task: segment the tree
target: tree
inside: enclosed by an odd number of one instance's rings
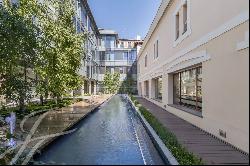
[[[85,40],[83,33],[76,33],[76,29],[74,20],[75,16],[75,6],[72,0],[45,0],[43,4],[38,4],[40,11],[37,16],[38,20],[38,25],[41,29],[41,34],[39,35],[40,49],[40,55],[41,63],[37,65],[35,70],[39,77],[39,85],[36,91],[42,95],[44,95],[48,90],[55,97],[59,100],[61,96],[68,92],[67,91],[76,89],[78,87],[82,84],[82,80],[78,72],[81,66],[81,61],[84,57],[84,49],[83,45]]]
[[[103,84],[105,89],[105,93],[112,94],[117,93],[119,89],[120,83],[120,73],[116,73],[112,74],[108,72],[106,73],[105,74]]]
[[[18,7],[14,5],[11,5],[9,1],[5,0],[4,7],[0,7],[0,39],[1,37],[0,46],[0,78],[1,82],[0,93],[4,95],[6,99],[19,103],[20,110],[24,110],[25,101],[31,99],[31,89],[33,81],[29,74],[29,68],[35,65],[36,54],[35,49],[37,48],[36,33],[36,28],[28,18],[20,14],[21,9],[22,11],[22,6]]]
[[[132,76],[133,75],[128,74],[127,77],[123,82],[120,89],[121,92],[124,93],[132,94],[133,92],[133,88],[135,85],[135,81]]]
[[[58,99],[66,92],[77,88],[82,83],[78,71],[81,65],[81,61],[84,57],[84,51],[83,46],[85,34],[77,34],[74,22],[75,14],[75,6],[72,0],[44,0],[42,4],[35,0],[19,0],[18,5],[12,5],[9,0],[4,0],[4,6],[0,10],[0,68],[0,82],[1,80],[0,94],[4,94],[6,98],[14,101],[19,102],[20,107],[23,111],[24,103],[25,101],[31,99],[31,87],[36,86],[37,93],[45,97],[50,93]],[[32,78],[31,75],[34,77],[36,74],[36,79]]]

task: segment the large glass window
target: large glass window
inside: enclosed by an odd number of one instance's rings
[[[87,15],[86,11],[84,7],[81,7],[82,11],[81,9],[81,21],[84,27],[85,26],[87,25]]]
[[[123,60],[128,61],[128,56],[129,58],[128,53],[129,52],[124,52],[123,55]]]
[[[137,56],[137,52],[135,50],[131,50],[130,53],[129,57],[129,61],[135,62],[134,61],[136,60]]]
[[[115,40],[116,40],[114,36],[106,36],[105,47],[108,48],[115,48]]]
[[[109,61],[114,61],[115,59],[115,55],[113,51],[109,51],[111,52],[106,52],[106,60]]]
[[[195,68],[189,69],[179,73],[174,74],[174,104],[180,105],[193,109],[197,111],[201,111],[202,109],[202,67],[197,67]]]

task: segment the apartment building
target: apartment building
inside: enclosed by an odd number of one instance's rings
[[[163,0],[138,56],[138,85],[139,95],[163,108],[173,114],[189,122],[207,132],[249,154],[249,1],[245,0],[217,0],[213,1],[203,0]]]
[[[85,43],[85,50],[86,54],[85,56],[86,58],[82,60],[82,66],[79,72],[82,77],[84,81],[84,84],[78,90],[74,91],[74,95],[79,95],[83,96],[85,94],[97,94],[98,70],[99,63],[98,60],[99,55],[98,46],[99,37],[100,37],[99,31],[89,6],[87,0],[77,0],[76,7],[77,14],[76,19],[76,31],[79,33],[86,33],[87,37]]]
[[[99,56],[99,62],[100,66],[99,68],[100,72],[99,75],[100,87],[100,91],[104,91],[102,83],[104,79],[105,73],[109,72],[110,73],[116,73],[114,72],[120,73],[120,78],[121,86],[120,91],[121,93],[125,92],[130,91],[134,93],[137,93],[137,66],[136,64],[137,54],[143,42],[140,38],[141,37],[136,37],[138,38],[134,40],[124,39],[119,39],[118,33],[112,30],[99,29],[100,35]],[[132,85],[129,87],[125,85],[123,86],[127,80],[133,81]]]

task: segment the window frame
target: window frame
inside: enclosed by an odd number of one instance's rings
[[[192,110],[197,113],[202,113],[203,111],[203,96],[201,95],[201,101],[198,101],[198,70],[203,69],[201,64],[181,70],[177,72],[173,73],[173,105],[175,106],[179,106],[188,109]],[[188,100],[183,98],[182,97],[182,77],[183,73],[187,72],[188,71],[193,71],[191,70],[195,70],[195,105],[185,103],[182,103],[182,100]],[[179,94],[178,98],[176,96],[176,86],[179,86]],[[176,76],[179,75],[178,77],[179,81],[178,80],[178,85],[174,84],[176,83],[175,75]],[[200,90],[202,95],[202,85],[201,86],[201,88],[199,85]],[[179,100],[179,103],[176,103],[176,99],[180,99]],[[191,107],[195,107],[195,109],[193,108],[189,108]],[[201,108],[198,107],[200,107],[199,104],[201,105]],[[189,106],[185,106],[186,105],[191,105]],[[202,82],[201,80],[201,84],[203,83]],[[192,101],[194,102],[193,99]],[[201,74],[202,76],[202,73]],[[183,105],[184,104],[184,107]]]
[[[157,39],[154,43],[154,60],[158,59],[159,55],[159,39]]]
[[[174,13],[173,12],[173,16],[174,24],[173,22],[174,27],[174,31],[175,31],[174,35],[173,46],[174,47],[178,46],[183,40],[190,36],[192,32],[191,27],[191,1],[189,0],[182,0],[180,4],[177,7]],[[177,33],[177,17],[176,17],[180,12],[184,5],[186,5],[187,9],[187,25],[187,29],[183,34],[183,29],[180,29],[180,22],[181,18],[179,16],[179,29],[178,27],[179,35],[178,37]],[[182,18],[182,20],[181,24],[183,24],[183,28],[184,28],[183,19],[185,18]],[[183,14],[182,17],[184,16]]]
[[[148,54],[146,54],[144,60],[145,64],[145,68],[149,67],[148,66]]]

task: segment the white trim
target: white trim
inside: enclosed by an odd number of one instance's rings
[[[171,73],[175,72],[182,69],[196,65],[203,62],[207,61],[211,59],[210,55],[207,54],[207,51],[203,50],[205,51],[198,52],[191,54],[186,55],[181,58],[176,60],[168,67],[166,69],[164,73],[168,74]]]
[[[243,23],[249,20],[249,11],[245,11],[230,20],[213,31],[200,38],[200,39],[191,44],[190,46],[185,49],[184,49],[168,59],[166,64],[168,64],[184,55],[201,46],[218,37],[229,31]]]
[[[182,0],[182,1],[179,5],[175,11],[173,15],[174,19],[174,23],[173,25],[175,26],[174,29],[175,31],[174,36],[173,47],[175,47],[179,44],[186,38],[191,35],[192,32],[191,27],[191,4],[190,0]],[[177,35],[176,29],[176,16],[177,14],[180,10],[186,3],[187,7],[187,30],[183,35],[183,29],[179,30],[179,36],[177,40],[176,38],[176,33]]]
[[[152,68],[151,71],[155,71],[163,66],[165,66],[169,65],[174,61],[179,58],[180,58],[188,53],[201,46],[218,37],[229,31],[242,24],[248,21],[249,19],[249,11],[245,11],[230,20],[216,29],[205,35],[198,40],[194,42],[189,46],[179,52],[173,56],[168,59],[167,62],[163,62],[155,67],[156,68]],[[139,79],[144,77],[148,74],[147,73],[141,76],[139,74],[138,77]]]
[[[238,42],[237,45],[237,49],[235,50],[239,51],[243,50],[247,48],[249,48],[249,31],[246,31],[245,34],[245,40],[241,42]]]
[[[146,36],[142,46],[140,50],[138,55],[138,59],[140,58],[145,48],[153,33],[158,24],[164,13],[170,3],[170,1],[174,1],[172,0],[162,0],[162,2],[153,21],[151,24],[150,28]]]

